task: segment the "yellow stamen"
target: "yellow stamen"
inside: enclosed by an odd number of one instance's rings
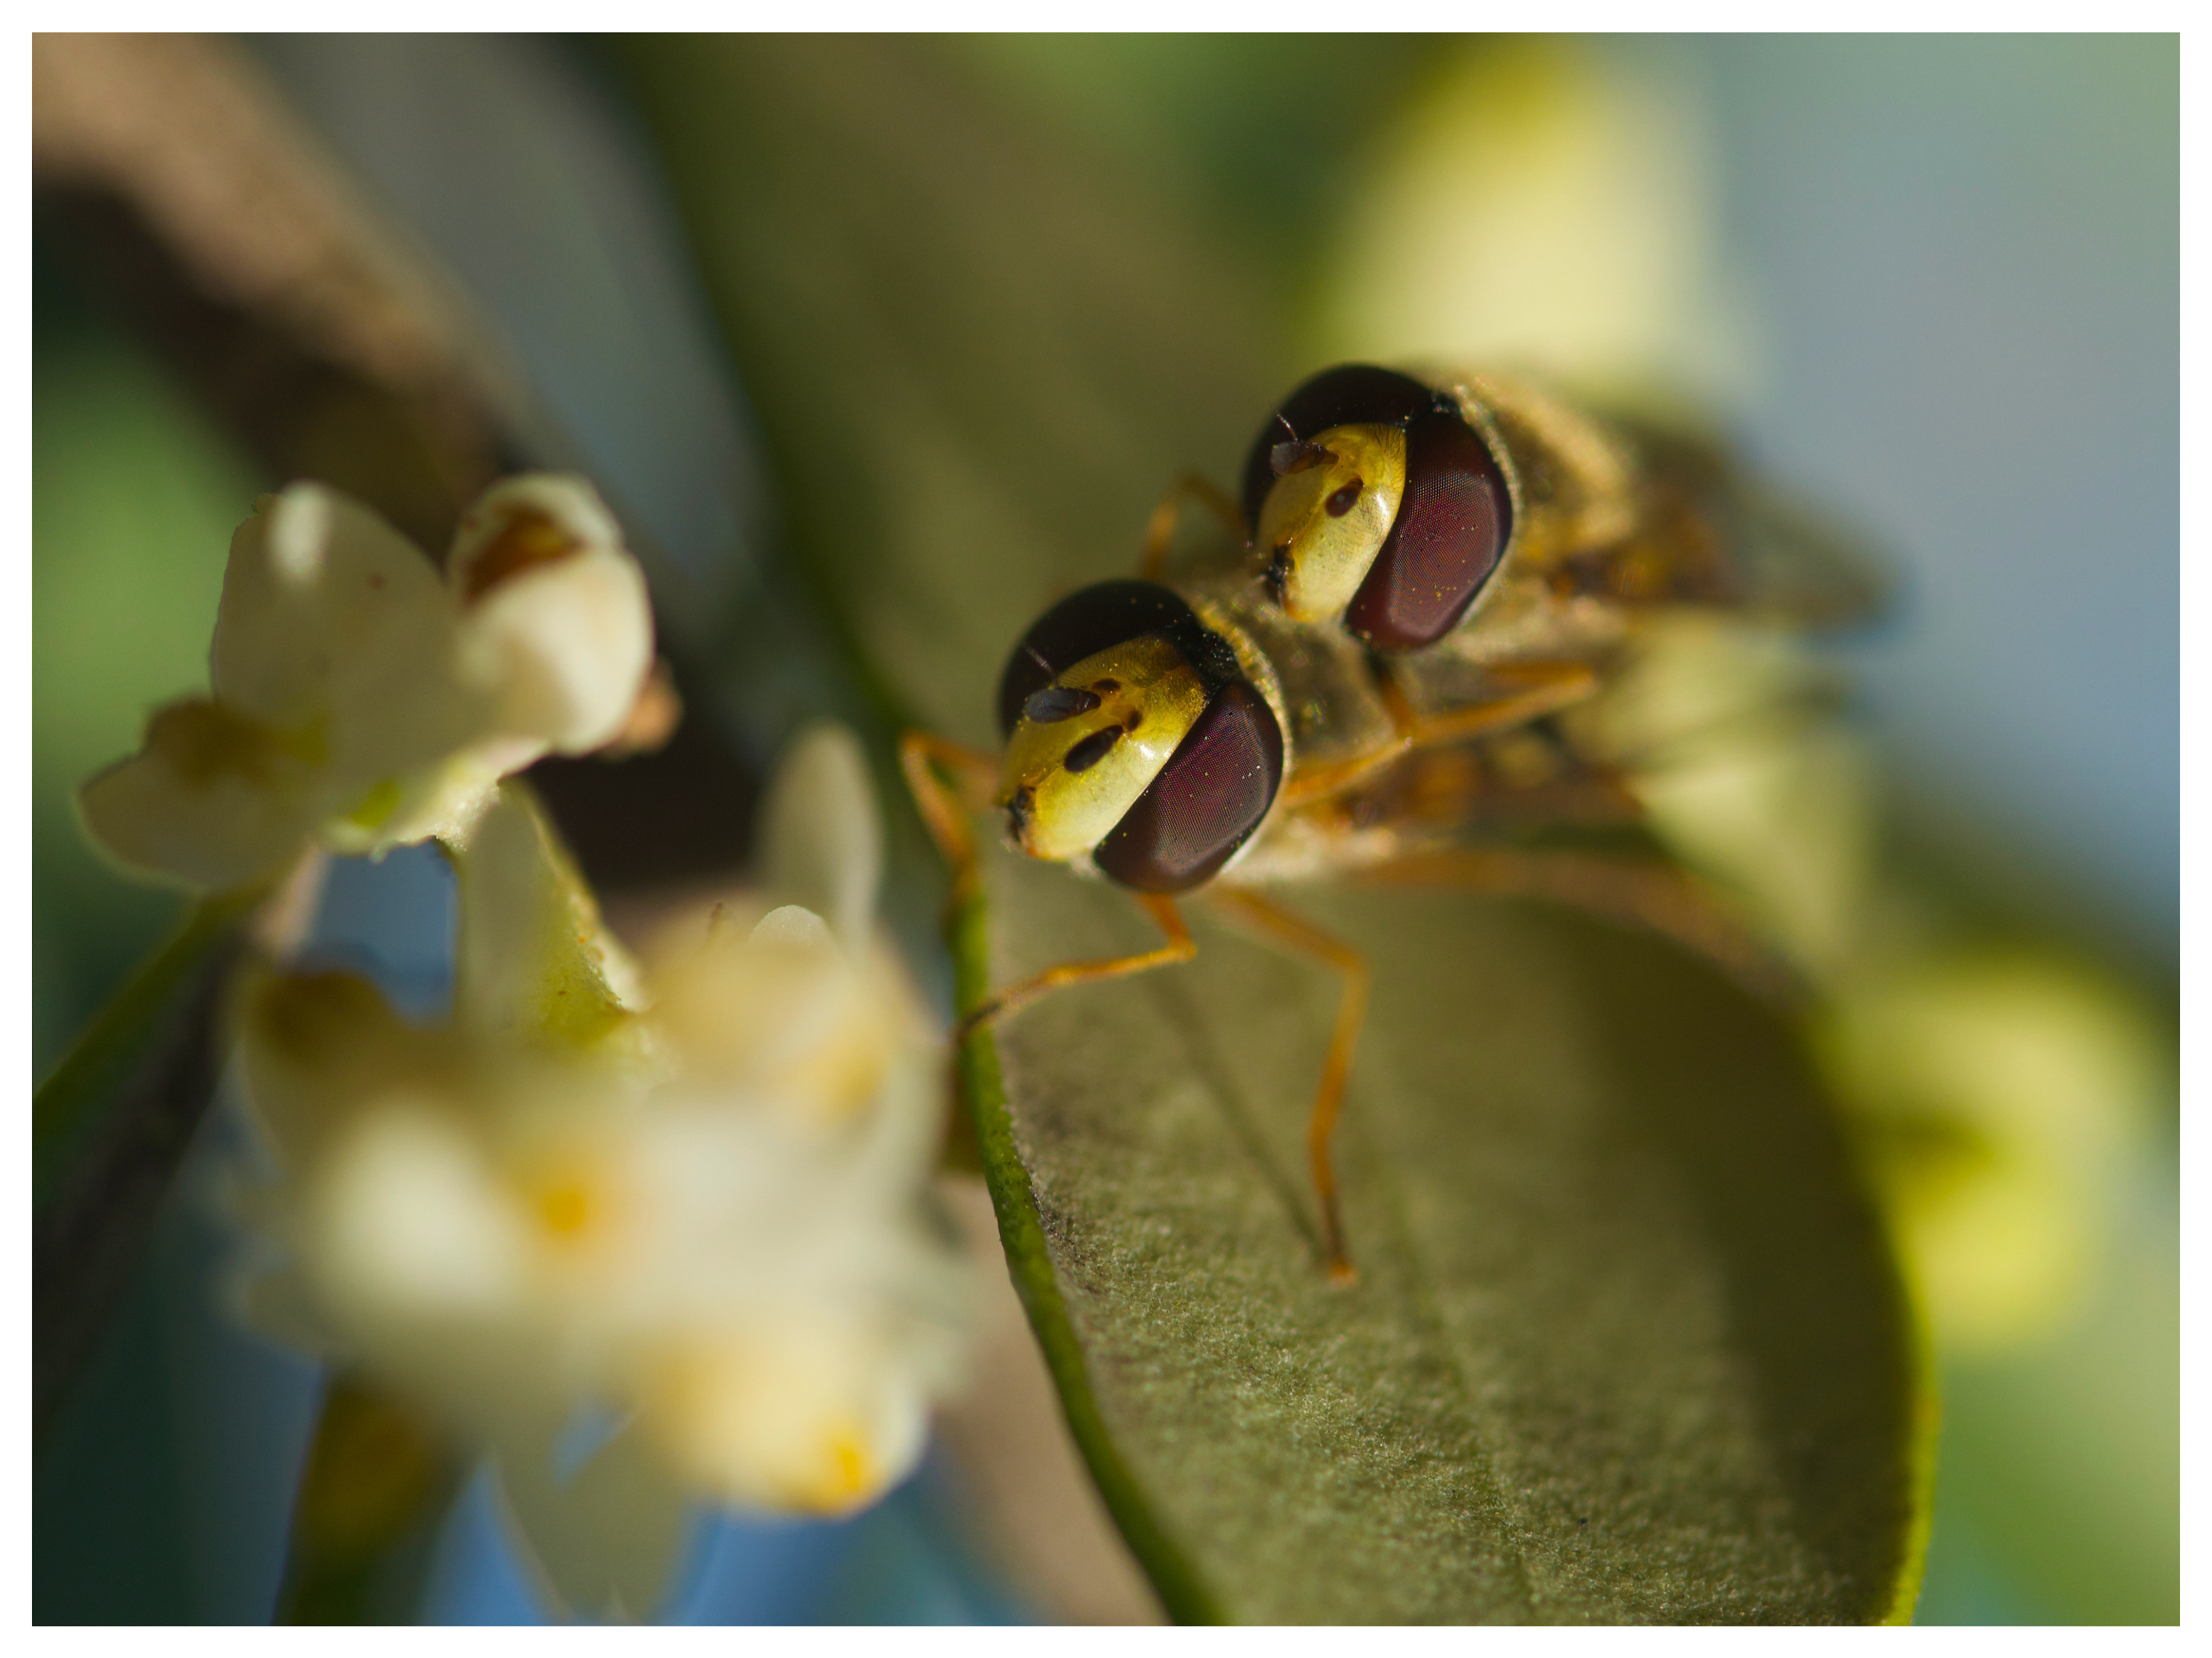
[[[822,1493],[825,1506],[841,1506],[863,1495],[873,1483],[869,1459],[860,1435],[848,1428],[834,1433],[828,1446],[831,1470]]]
[[[580,1233],[590,1221],[592,1206],[581,1182],[571,1181],[548,1187],[538,1197],[538,1216],[548,1230],[558,1236],[568,1238]]]

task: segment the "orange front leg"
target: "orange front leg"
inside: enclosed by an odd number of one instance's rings
[[[971,813],[988,809],[998,780],[998,762],[991,756],[916,729],[901,734],[899,747],[901,767],[909,792],[932,838],[951,868],[953,878],[946,907],[950,915],[975,893],[979,879],[979,854],[970,822]],[[958,787],[948,787],[941,774],[949,771],[959,780]]]
[[[975,893],[980,881],[980,854],[970,822],[971,812],[988,809],[997,780],[997,762],[991,756],[921,731],[903,732],[900,745],[902,768],[925,823],[954,872],[947,910],[956,910]],[[955,1030],[956,1041],[1054,990],[1077,984],[1121,976],[1190,959],[1197,950],[1174,900],[1164,896],[1133,895],[1166,934],[1166,943],[1154,950],[1087,963],[1067,963],[1051,968],[998,993],[963,1018]],[[963,782],[962,791],[946,786],[939,768],[951,770]]]
[[[1166,943],[1153,950],[1083,963],[1063,963],[1047,969],[997,993],[964,1017],[954,1032],[957,1041],[1055,990],[1075,985],[1124,976],[1189,960],[1196,954],[1196,946],[1174,901],[1162,895],[1133,895],[1166,935]]]
[[[1162,579],[1168,553],[1186,503],[1195,501],[1219,521],[1231,540],[1242,544],[1245,532],[1242,516],[1225,495],[1212,483],[1193,472],[1178,475],[1154,509],[1148,524],[1139,567],[1140,578],[1154,582]]]

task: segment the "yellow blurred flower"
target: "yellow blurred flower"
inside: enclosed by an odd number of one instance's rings
[[[2012,946],[1935,952],[1844,991],[1826,1010],[1820,1034],[1831,1070],[1855,1108],[1856,1128],[1935,1327],[1957,1350],[1990,1351],[2042,1335],[2073,1310],[2100,1260],[2131,1165],[2145,1153],[2163,1069],[2159,1037],[2131,999],[2088,971],[2050,953]]]
[[[495,484],[464,518],[442,576],[428,558],[366,507],[323,484],[300,483],[262,501],[234,537],[210,655],[211,695],[173,701],[150,717],[141,752],[92,778],[81,791],[82,813],[94,840],[125,865],[156,878],[214,890],[237,886],[283,869],[312,841],[337,852],[378,854],[393,846],[465,832],[501,778],[548,752],[584,753],[618,733],[651,668],[653,635],[644,581],[611,515],[586,484],[568,477],[535,474]]]
[[[1390,123],[1368,156],[1327,257],[1307,331],[1310,359],[1528,366],[1592,392],[1638,395],[1652,389],[1729,401],[1751,391],[1759,372],[1745,295],[1720,258],[1711,141],[1697,100],[1652,60],[1570,40],[1470,41]]]

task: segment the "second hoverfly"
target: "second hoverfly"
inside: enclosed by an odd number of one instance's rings
[[[1780,580],[1747,496],[1712,449],[1632,422],[1593,415],[1522,380],[1471,373],[1425,375],[1349,365],[1308,380],[1274,411],[1249,451],[1237,504],[1188,479],[1155,515],[1139,579],[1107,581],[1074,592],[1039,617],[1010,653],[999,684],[1000,756],[909,732],[901,756],[911,787],[963,891],[977,878],[969,811],[994,807],[1018,849],[1129,890],[1165,935],[1153,951],[1056,967],[1003,990],[969,1014],[963,1029],[1005,1017],[1052,990],[1188,960],[1197,951],[1178,902],[1197,894],[1249,927],[1340,973],[1345,988],[1309,1120],[1308,1145],[1329,1273],[1340,1283],[1354,1276],[1338,1213],[1329,1141],[1365,1008],[1369,972],[1359,953],[1262,896],[1263,889],[1342,875],[1544,896],[1662,930],[1746,972],[1763,958],[1682,873],[1663,860],[1527,847],[1508,830],[1558,822],[1633,826],[1639,808],[1618,774],[1565,716],[1600,693],[1651,618],[1686,609],[1771,610],[1779,619],[1844,608],[1835,580]],[[1217,554],[1167,567],[1181,500],[1208,503],[1226,528]]]

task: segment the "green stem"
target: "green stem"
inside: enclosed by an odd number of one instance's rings
[[[411,1623],[420,1612],[440,1525],[462,1486],[464,1467],[437,1432],[407,1406],[357,1372],[345,1371],[330,1378],[294,1508],[284,1574],[274,1619],[278,1625]]]
[[[1170,1616],[1180,1624],[1212,1624],[1227,1621],[1218,1604],[1177,1545],[1164,1532],[1135,1479],[1118,1455],[1091,1388],[1085,1360],[1050,1260],[1028,1171],[1019,1159],[994,1042],[988,1028],[971,1033],[957,1055],[962,1098],[969,1112],[1011,1274],[1054,1380],[1068,1427],[1087,1463],[1098,1491]],[[956,1005],[964,1014],[986,1000],[989,980],[986,901],[979,892],[951,917],[946,929],[956,974]]]
[[[265,887],[255,886],[200,899],[186,911],[182,922],[98,1012],[33,1096],[34,1209],[44,1209],[53,1193],[70,1148],[117,1095],[163,1030],[164,1017],[183,987],[200,970],[208,954],[265,896]]]
[[[266,890],[259,886],[205,898],[102,1010],[33,1098],[34,1442],[44,1438],[130,1281],[155,1218],[213,1094],[224,1057],[218,1027],[227,970],[243,945],[242,923]]]

